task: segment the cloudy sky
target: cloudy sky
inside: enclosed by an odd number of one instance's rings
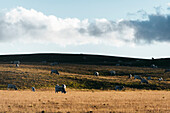
[[[169,49],[170,47],[170,0],[98,0],[5,0],[0,2],[0,54],[42,53],[72,53],[97,54],[104,55],[146,58],[156,57],[154,58],[169,57],[170,55]]]

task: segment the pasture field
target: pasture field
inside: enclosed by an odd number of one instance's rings
[[[134,113],[141,113],[152,112],[157,113],[155,112],[164,113],[169,113],[170,111],[170,92],[168,91],[147,91],[143,90],[133,91],[97,91],[90,91],[74,90],[68,89],[66,94],[59,93],[55,93],[54,90],[38,90],[34,92],[28,90],[18,91],[14,91],[0,90],[0,111],[3,112],[25,112],[29,113],[36,112],[54,112],[58,113],[65,112],[69,113],[69,112],[73,113],[80,112],[86,112],[90,113],[95,112],[102,112],[100,113],[106,112],[110,112],[115,113],[113,112]]]
[[[51,66],[49,62],[45,64],[34,62],[31,63],[24,62],[17,68],[15,64],[1,63],[0,66],[0,112],[43,112],[41,111],[50,112],[112,112],[153,112],[159,112],[166,113],[170,112],[170,72],[164,73],[165,69],[161,68],[138,67],[122,66],[114,66],[96,65],[74,64],[70,64],[64,63],[53,66]],[[139,75],[144,78],[151,76],[152,80],[149,80],[149,84],[141,84],[139,80],[129,79],[128,74]],[[67,94],[55,93],[54,88],[56,84],[65,84],[67,87]],[[11,90],[7,90],[7,84],[15,84],[18,89],[17,91]],[[115,91],[114,89],[116,85],[122,85],[126,88],[122,91]],[[54,74],[50,74],[51,69],[55,69],[59,71],[60,75]],[[112,70],[116,71],[116,75],[112,75],[108,72]],[[31,92],[31,87],[36,87],[36,92]],[[100,76],[95,76],[94,73],[96,71],[100,72]],[[158,81],[159,77],[163,77],[164,81]]]
[[[19,68],[16,68],[14,64],[0,64],[0,89],[6,89],[8,84],[14,84],[20,89],[29,89],[33,86],[36,88],[46,88],[55,87],[56,83],[60,85],[65,83],[68,88],[81,89],[88,89],[109,90],[113,90],[116,85],[124,85],[126,88],[126,90],[147,89],[145,90],[170,90],[170,72],[164,73],[165,69],[159,68],[136,67],[120,66],[111,66],[95,65],[65,64],[61,64],[54,66],[50,66],[49,64],[41,65],[43,64],[33,63],[22,63]],[[128,79],[128,74],[139,75],[142,77],[146,78],[151,75],[152,80],[149,80],[149,84],[142,84],[141,85],[140,80]],[[56,69],[59,71],[60,75],[54,74],[50,74],[51,69]],[[112,76],[110,75],[109,71],[110,71],[112,70],[116,71],[116,75]],[[93,72],[98,71],[100,74],[100,76],[95,76]],[[163,77],[166,81],[158,81],[159,77]]]

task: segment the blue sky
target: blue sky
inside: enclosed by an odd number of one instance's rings
[[[159,6],[161,6],[165,8],[167,7],[168,0],[145,0],[141,1],[137,0],[47,0],[21,0],[6,0],[2,2],[1,1],[0,8],[3,9],[10,9],[15,8],[18,6],[25,7],[23,8],[30,9],[32,8],[38,11],[42,12],[47,15],[54,15],[58,17],[65,18],[69,18],[67,17],[73,18],[86,19],[86,18],[90,19],[99,18],[106,18],[110,20],[118,19],[122,18],[126,18],[128,13],[136,13],[137,11],[142,9],[149,13],[155,13],[154,7]]]
[[[169,57],[170,55],[167,51],[170,46],[170,33],[169,35],[170,27],[170,14],[170,2],[167,0],[145,0],[141,1],[137,0],[6,0],[1,2],[0,7],[0,49],[1,47],[0,54],[9,54],[32,53],[74,53],[97,54],[117,56],[125,56],[132,57],[149,58],[153,57],[157,58],[164,57]]]

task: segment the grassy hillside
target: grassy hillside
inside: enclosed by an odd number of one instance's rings
[[[66,84],[69,88],[86,89],[103,89],[101,90],[113,89],[117,85],[124,85],[128,89],[145,89],[160,90],[158,89],[169,90],[170,88],[170,72],[164,74],[165,68],[169,68],[170,60],[168,59],[152,59],[154,60],[144,59],[130,58],[107,56],[95,55],[73,54],[28,54],[26,55],[1,55],[0,58],[0,89],[6,89],[7,84],[15,84],[18,88],[23,89],[31,88],[33,86],[37,88],[53,87],[57,84]],[[149,80],[149,84],[140,84],[140,80],[128,79],[128,74],[139,75],[145,78],[151,76],[153,80]],[[15,64],[10,64],[11,61],[15,61],[18,60],[22,62],[19,68],[15,68]],[[60,73],[60,75],[50,74],[51,69],[57,69]],[[116,75],[112,76],[108,72],[112,70],[116,71]],[[94,76],[94,71],[97,71],[101,74],[98,77]],[[158,79],[162,76],[166,81],[159,82]],[[49,64],[53,62],[58,62],[58,65],[53,66]],[[157,68],[151,68],[152,63],[159,67]]]
[[[69,64],[65,63],[52,66],[47,63],[48,64],[29,63],[25,63],[23,62],[20,66],[19,68],[16,68],[14,64],[1,64],[0,67],[0,89],[6,89],[8,83],[9,84],[14,84],[20,89],[29,89],[33,86],[37,88],[53,87],[53,89],[56,84],[66,84],[68,88],[85,89],[113,90],[116,85],[123,85],[125,86],[127,90],[143,89],[160,90],[170,90],[170,72],[166,73],[164,73],[165,69],[159,68],[136,67],[124,66],[116,66],[96,65],[74,64]],[[139,80],[129,79],[128,78],[128,74],[133,74],[140,75],[145,78],[146,78],[151,75],[152,79],[153,80],[149,80],[149,84],[141,84]],[[57,69],[60,73],[60,75],[52,74],[51,76],[50,71],[52,69]],[[112,76],[108,72],[112,70],[116,71],[116,75]],[[163,77],[167,81],[158,81],[159,77]],[[93,72],[98,71],[100,74],[100,76],[95,76]]]

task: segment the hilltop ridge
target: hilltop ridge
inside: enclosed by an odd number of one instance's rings
[[[151,59],[134,58],[126,57],[114,56],[100,55],[82,54],[78,54],[54,53],[36,53],[34,54],[23,54],[5,55],[0,55],[0,62],[8,62],[18,60],[22,62],[40,62],[44,61],[49,62],[69,63],[78,64],[85,64],[102,65],[116,65],[133,66],[150,66],[153,64],[157,65],[164,68],[170,67],[170,58]]]

